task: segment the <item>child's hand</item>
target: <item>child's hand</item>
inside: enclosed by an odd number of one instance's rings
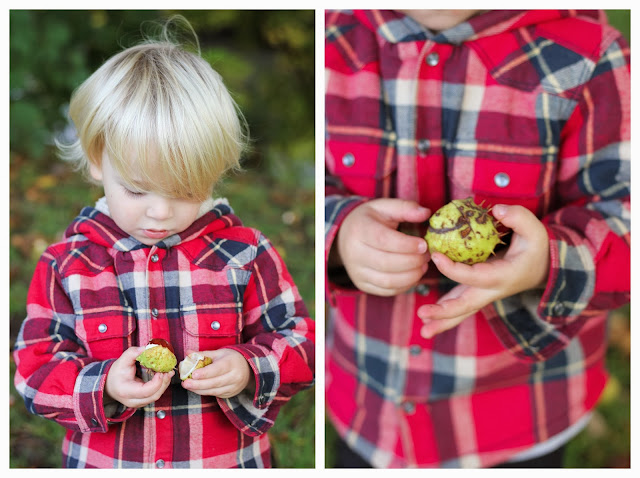
[[[391,296],[405,291],[415,285],[427,270],[429,258],[426,242],[423,238],[411,236],[398,231],[398,227],[401,222],[419,223],[428,220],[430,211],[414,202],[398,199],[375,199],[358,206],[346,216],[338,233],[336,244],[339,258],[354,285],[363,292],[381,296]]]
[[[514,231],[510,246],[502,257],[493,257],[484,263],[476,264],[472,266],[454,262],[442,254],[436,252],[432,253],[432,259],[441,272],[459,284],[438,300],[438,303],[421,306],[417,311],[418,315],[425,323],[421,331],[422,335],[428,338],[458,325],[465,319],[492,302],[517,294],[526,290],[542,287],[546,284],[549,268],[549,238],[545,227],[529,210],[520,206],[512,206],[496,205],[492,211],[494,216]]]
[[[201,351],[200,353],[211,358],[213,362],[207,366],[194,370],[190,379],[186,379],[182,384],[184,388],[200,395],[208,395],[223,398],[229,398],[237,395],[246,388],[253,393],[254,389],[253,373],[248,363],[242,354],[232,349],[223,348],[215,351]]]
[[[151,380],[145,383],[138,377],[136,377],[136,358],[146,347],[130,347],[113,363],[107,375],[105,386],[105,391],[108,396],[128,407],[135,408],[142,407],[159,399],[169,385],[172,378],[175,372],[171,371],[167,373],[156,373]]]

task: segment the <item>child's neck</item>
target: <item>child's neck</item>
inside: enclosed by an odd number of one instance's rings
[[[482,10],[428,10],[401,10],[399,11],[409,16],[427,28],[434,33],[449,29],[467,20]]]

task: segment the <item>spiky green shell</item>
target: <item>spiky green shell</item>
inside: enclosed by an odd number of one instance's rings
[[[488,210],[478,205],[470,197],[463,200],[454,200],[438,210],[430,217],[428,230],[425,237],[430,252],[437,251],[443,253],[453,261],[473,264],[486,261],[496,245],[502,242],[493,219]]]

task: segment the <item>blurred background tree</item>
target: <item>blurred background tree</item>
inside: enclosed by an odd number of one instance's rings
[[[139,11],[75,10],[28,11],[12,10],[10,17],[10,350],[24,318],[27,289],[37,260],[47,245],[60,239],[63,231],[84,205],[93,204],[102,194],[101,189],[88,184],[66,164],[57,159],[53,141],[56,136],[73,134],[65,116],[71,92],[108,58],[122,49],[138,42],[153,25],[149,22],[161,22],[175,14],[181,14],[191,23],[199,37],[203,57],[219,72],[247,119],[253,144],[244,161],[244,172],[229,178],[216,194],[227,198],[245,224],[262,230],[283,256],[313,317],[315,308],[314,287],[314,136],[315,78],[314,11],[257,11],[235,10],[211,11]],[[61,465],[60,442],[65,429],[52,422],[29,415],[11,383],[10,392],[10,467],[57,467]],[[308,390],[299,394],[284,407],[271,434],[277,465],[284,467],[314,467],[314,390]],[[10,357],[12,381],[14,365]]]

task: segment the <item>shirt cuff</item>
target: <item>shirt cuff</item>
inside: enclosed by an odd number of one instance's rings
[[[595,286],[595,268],[591,253],[585,245],[572,237],[573,233],[560,226],[547,226],[550,242],[550,268],[547,283],[544,289],[531,290],[497,301],[483,310],[497,336],[506,347],[525,361],[535,361],[546,360],[565,347],[579,331],[586,319],[582,315],[593,295]]]
[[[92,432],[106,432],[108,426],[103,404],[103,397],[107,374],[114,360],[93,362],[82,368],[76,380],[73,393],[73,407],[79,430],[83,433]]]
[[[538,313],[546,322],[561,326],[570,318],[579,316],[587,307],[592,298],[595,291],[596,269],[592,253],[585,243],[573,238],[574,233],[569,229],[556,225],[546,225],[549,237],[550,261],[550,270],[546,288],[539,303]]]
[[[244,345],[227,347],[241,353],[248,363],[253,373],[255,381],[255,391],[252,395],[246,390],[235,396],[226,399],[218,398],[218,402],[225,414],[239,430],[248,435],[255,436],[263,433],[273,426],[273,418],[278,411],[271,406],[280,388],[280,372],[278,364],[273,355],[261,353],[263,348],[244,344]]]

